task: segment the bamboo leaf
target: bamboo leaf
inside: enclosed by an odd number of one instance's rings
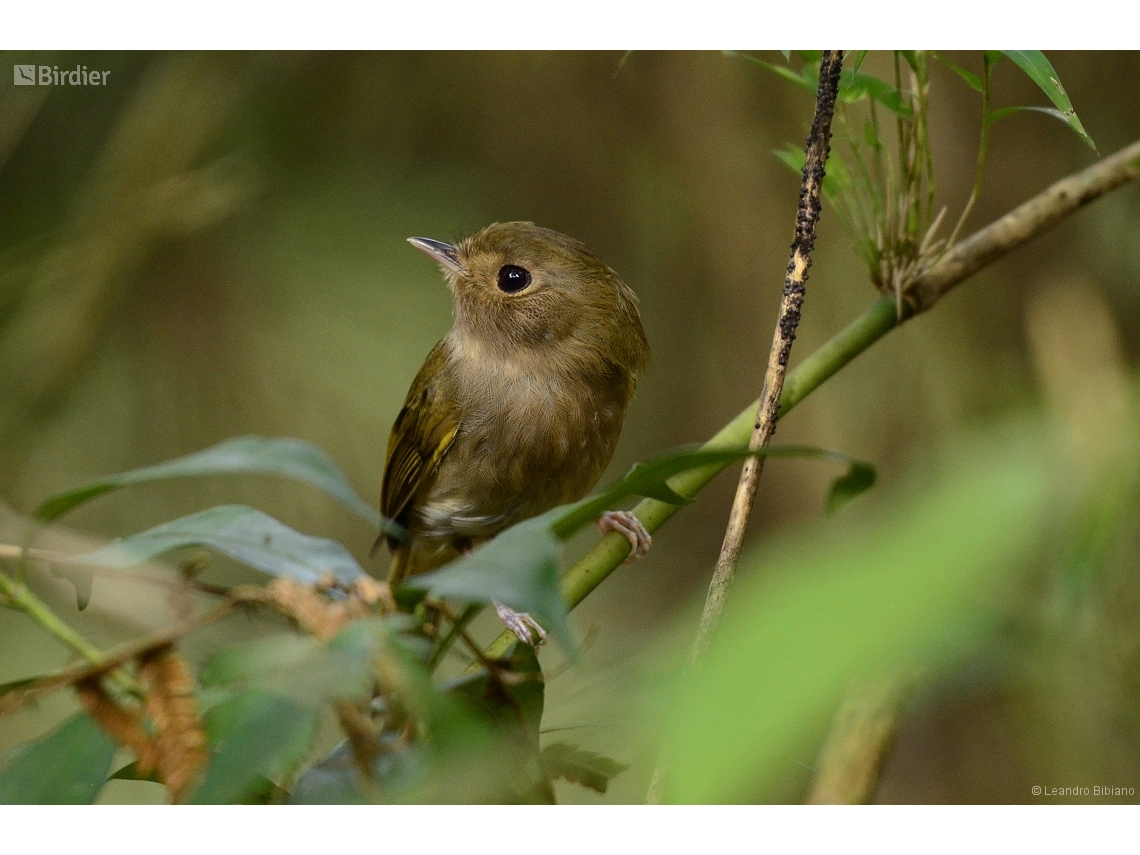
[[[972,89],[978,92],[982,92],[983,88],[981,80],[978,76],[961,67],[942,56],[937,53],[933,53],[935,59],[951,70],[967,83]]]
[[[825,195],[832,201],[838,200],[852,185],[851,175],[845,164],[834,150],[828,157],[822,188]],[[772,150],[778,159],[796,173],[802,173],[806,160],[806,155],[803,149],[798,147],[791,143],[787,143],[784,149]]]
[[[844,71],[841,75],[839,95],[844,102],[853,103],[868,97],[882,104],[897,115],[905,119],[913,119],[914,115],[909,99],[887,82],[869,74]]]
[[[305,535],[292,529],[270,516],[247,506],[227,505],[213,508],[157,526],[151,529],[113,542],[93,552],[77,557],[79,561],[98,566],[127,567],[144,563],[174,549],[189,546],[209,547],[270,575],[292,578],[304,584],[315,584],[327,573],[332,573],[341,583],[350,584],[365,575],[353,556],[340,544],[332,540]]]
[[[745,53],[734,51],[723,51],[725,56],[742,59],[751,62],[764,68],[793,83],[814,93],[817,86],[817,82],[808,71],[810,64],[805,64],[803,72],[797,72],[789,67],[770,63]]]
[[[42,738],[18,747],[0,765],[0,804],[92,804],[106,780],[116,748],[115,744],[87,714],[80,713],[70,718],[62,725]]]
[[[1096,147],[1094,142],[1084,129],[1076,114],[1072,104],[1060,81],[1056,72],[1049,61],[1041,51],[1000,51],[1027,74],[1053,103],[1059,112],[1059,117],[1095,151]]]

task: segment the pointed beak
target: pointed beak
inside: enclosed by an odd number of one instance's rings
[[[466,273],[459,260],[456,247],[447,243],[431,239],[419,237],[409,237],[408,242],[445,268],[458,273]]]

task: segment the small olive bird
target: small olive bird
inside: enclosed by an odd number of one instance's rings
[[[411,536],[405,543],[388,536],[393,558],[388,581],[395,587],[407,576],[432,570],[519,522],[583,497],[600,478],[614,452],[638,375],[650,356],[634,293],[615,272],[574,239],[525,221],[489,225],[455,245],[415,236],[408,241],[438,263],[453,293],[454,326],[428,355],[391,430],[381,493],[381,513],[405,526]],[[629,512],[607,512],[597,522],[602,531],[619,531],[630,540],[635,558],[647,553],[651,540],[643,525]],[[524,641],[532,644],[531,628],[543,640],[546,633],[532,618],[496,603],[497,614]]]

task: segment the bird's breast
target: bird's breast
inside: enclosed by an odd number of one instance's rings
[[[629,395],[628,378],[609,368],[594,372],[558,372],[484,359],[461,380],[460,429],[431,489],[416,513],[420,529],[430,536],[467,537],[480,541],[515,523],[584,496],[597,481],[610,461],[619,436]]]

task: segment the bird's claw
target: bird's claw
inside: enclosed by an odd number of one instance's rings
[[[535,647],[539,646],[547,640],[547,632],[529,614],[518,612],[498,602],[494,602],[496,613],[500,619],[522,642]]]
[[[630,563],[648,554],[652,544],[652,538],[642,522],[630,511],[607,511],[599,517],[596,524],[603,534],[612,531],[620,532],[630,543],[632,552],[625,563]]]

